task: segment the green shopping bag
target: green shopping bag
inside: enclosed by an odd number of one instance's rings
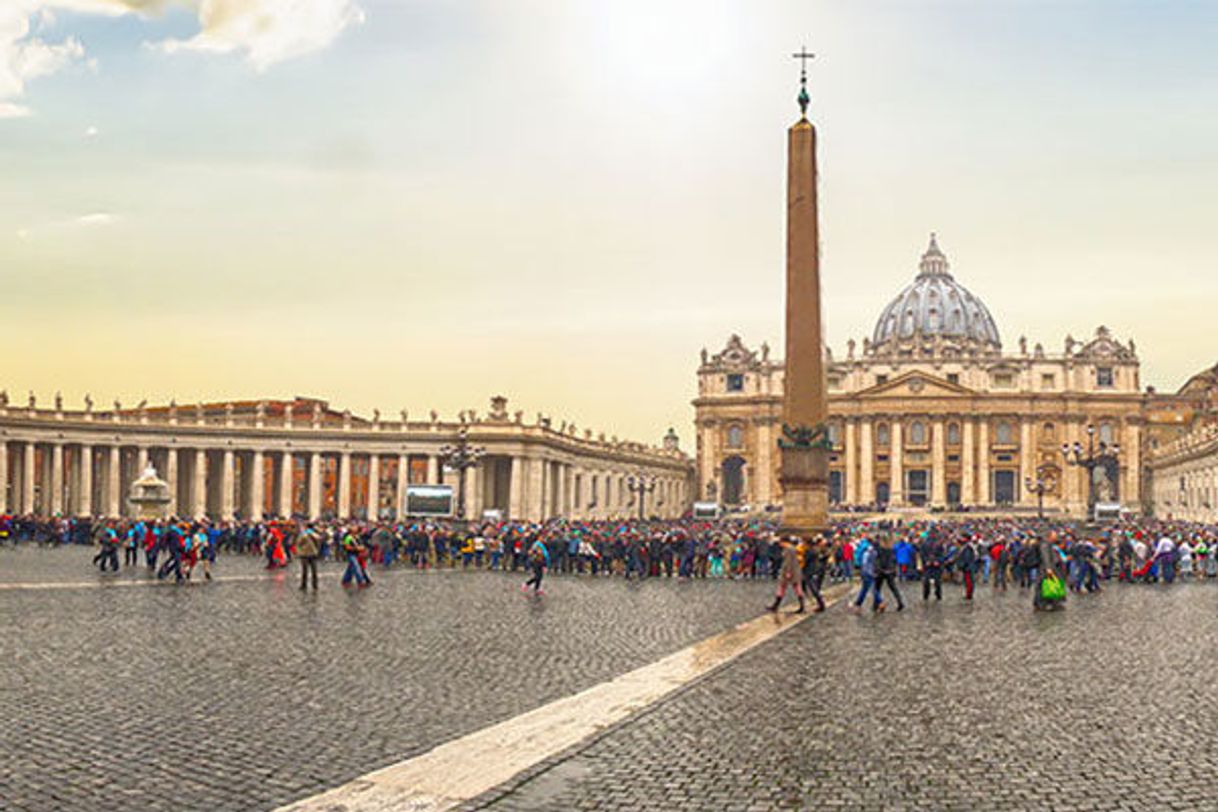
[[[1052,573],[1047,573],[1041,583],[1041,596],[1044,601],[1063,601],[1066,597],[1066,589],[1062,580]]]

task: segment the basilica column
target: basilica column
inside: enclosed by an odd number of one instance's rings
[[[961,420],[961,429],[962,451],[961,457],[962,465],[961,500],[964,505],[969,506],[976,504],[977,499],[975,486],[976,482],[975,459],[975,424],[972,418],[967,417]]]
[[[1140,471],[1141,465],[1140,426],[1128,422],[1124,428],[1120,448],[1120,457],[1124,458],[1125,466],[1125,481],[1122,485],[1120,496],[1121,503],[1127,506],[1139,506],[1142,500]],[[1207,494],[1206,501],[1212,498]]]
[[[306,512],[310,520],[316,520],[320,518],[321,512],[321,479],[322,475],[321,466],[321,453],[311,451],[309,459],[308,490],[308,495]]]
[[[120,447],[116,445],[110,447],[107,479],[106,498],[106,512],[109,517],[119,517],[121,509],[121,468]]]
[[[35,506],[35,478],[36,466],[35,459],[36,449],[34,441],[27,441],[24,446],[22,472],[22,490],[21,513],[34,514]]]
[[[440,472],[439,458],[435,455],[427,455],[427,484],[442,484]]]
[[[232,449],[224,449],[222,457],[220,507],[221,519],[231,521],[234,517],[234,486],[235,474],[234,455]]]
[[[891,426],[890,475],[890,505],[895,506],[900,506],[904,504],[904,471],[903,448],[903,424],[899,418],[892,421]]]
[[[77,504],[77,515],[82,516],[91,516],[93,511],[92,493],[93,489],[93,462],[92,447],[88,445],[81,445],[79,457],[80,461],[79,480],[79,498]]]
[[[1026,486],[1026,480],[1035,479],[1036,455],[1034,445],[1033,425],[1030,419],[1025,418],[1021,421],[1020,454],[1020,478],[1016,485],[1020,495],[1018,502],[1036,502],[1036,496],[1029,492]]]
[[[857,442],[857,426],[854,418],[848,418],[845,422],[844,442],[845,446],[845,492],[842,500],[848,505],[854,505],[859,503],[858,461]]]
[[[149,449],[145,446],[140,446],[137,450],[137,462],[135,474],[136,478],[142,476],[144,471],[148,468],[149,462]]]
[[[63,456],[63,444],[56,443],[52,446],[51,455],[51,463],[50,492],[49,499],[44,499],[44,504],[49,505],[49,514],[53,516],[63,514],[64,461]]]
[[[945,425],[944,421],[941,417],[934,420],[932,424],[932,491],[930,500],[931,504],[947,505]]]
[[[984,417],[979,424],[978,456],[977,499],[979,504],[988,505],[993,501],[991,495],[989,419]]]
[[[379,518],[379,496],[380,474],[379,455],[373,453],[369,455],[367,507],[367,520],[376,522]]]
[[[761,419],[760,423],[756,425],[757,447],[757,465],[753,477],[755,485],[756,500],[761,503],[768,504],[774,501],[774,474],[773,451],[776,447],[776,440],[773,435],[773,423],[768,417]]]
[[[164,478],[169,487],[169,501],[167,508],[169,516],[178,516],[178,479],[179,475],[178,466],[178,448],[169,446],[166,451],[166,468]]]
[[[251,454],[251,480],[249,492],[250,498],[250,507],[248,519],[252,521],[259,521],[263,518],[265,503],[265,456],[262,450],[254,450]]]
[[[343,450],[340,457],[338,492],[338,519],[350,519],[351,478],[351,453]]]
[[[551,470],[555,485],[554,492],[554,500],[555,504],[552,507],[552,515],[556,517],[566,517],[566,485],[565,466],[561,463],[555,463]]]
[[[292,517],[294,510],[293,498],[294,478],[294,458],[291,450],[285,450],[281,455],[279,473],[279,502],[277,510],[281,518],[288,519]]]
[[[194,453],[193,476],[191,500],[191,511],[196,519],[202,519],[206,517],[208,508],[207,501],[207,452],[203,449],[196,449]]]
[[[523,460],[518,456],[511,456],[510,471],[508,517],[513,520],[518,520],[524,514],[523,495]]]
[[[875,457],[873,445],[873,420],[868,416],[862,420],[860,430],[860,463],[858,496],[860,504],[869,504],[875,501],[874,468]]]

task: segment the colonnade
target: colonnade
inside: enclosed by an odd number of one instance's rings
[[[125,515],[129,512],[126,497],[131,485],[150,463],[169,485],[171,515],[219,519],[280,517],[395,518],[404,515],[408,484],[446,484],[458,489],[457,473],[444,467],[435,448],[394,452],[253,447],[234,444],[202,447],[124,442],[109,444],[33,438],[0,441],[0,513],[51,515]],[[619,464],[525,453],[490,453],[465,473],[466,515],[475,518],[492,509],[509,518],[546,518],[603,519],[637,515],[637,495],[627,487],[627,477],[639,469]],[[644,497],[647,516],[679,517],[686,507],[688,472],[678,469],[650,474],[656,487]]]

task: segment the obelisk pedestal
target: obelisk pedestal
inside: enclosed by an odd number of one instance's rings
[[[803,114],[798,122],[788,130],[787,268],[785,370],[780,480],[783,490],[782,533],[810,538],[824,531],[828,523],[828,467],[827,406],[820,296],[816,145],[816,130]],[[800,105],[806,114],[807,88],[801,88]]]

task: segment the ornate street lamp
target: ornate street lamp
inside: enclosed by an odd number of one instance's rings
[[[458,438],[456,444],[446,444],[439,449],[439,457],[442,464],[448,468],[457,472],[458,478],[457,519],[465,520],[466,492],[466,471],[477,466],[486,452],[485,448],[470,446],[467,435],[467,427],[463,426],[458,430]]]
[[[1094,471],[1098,468],[1104,469],[1106,477],[1108,468],[1116,463],[1120,450],[1119,443],[1108,444],[1101,439],[1096,446],[1096,429],[1094,425],[1087,425],[1088,443],[1086,450],[1077,440],[1072,446],[1068,443],[1062,443],[1061,452],[1066,464],[1083,468],[1087,472],[1088,486],[1088,515],[1093,518],[1096,500]]]
[[[653,492],[657,486],[657,481],[654,476],[636,475],[629,475],[626,479],[627,489],[633,494],[638,494],[639,520],[645,520],[645,499],[647,494]]]
[[[1037,468],[1035,477],[1025,477],[1025,487],[1029,493],[1036,494],[1038,502],[1038,518],[1044,520],[1044,495],[1055,488],[1055,480],[1052,475],[1052,469],[1048,466],[1042,465]]]

